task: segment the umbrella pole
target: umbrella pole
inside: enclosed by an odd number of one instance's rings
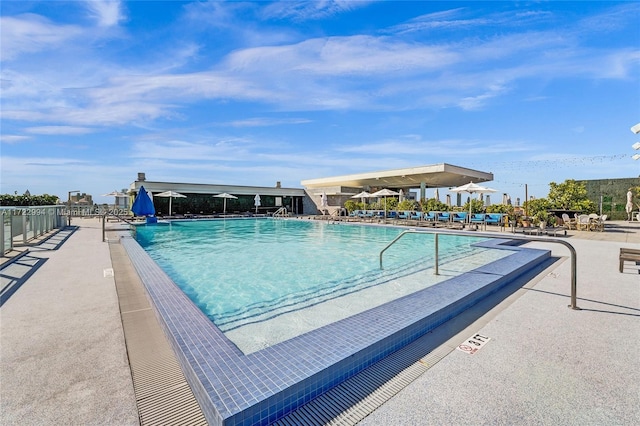
[[[169,197],[169,209],[168,216],[171,216],[172,214],[172,197]]]

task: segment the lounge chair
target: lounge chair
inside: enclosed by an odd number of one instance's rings
[[[467,212],[455,212],[451,217],[451,221],[454,222],[465,223],[467,220]]]
[[[503,214],[497,213],[490,213],[485,215],[485,223],[487,224],[502,225],[503,219]]]
[[[436,221],[437,217],[437,214],[434,212],[430,211],[430,212],[423,214],[423,219],[426,221]]]
[[[423,213],[421,212],[412,212],[410,215],[410,219],[413,220],[418,220],[418,221],[423,219]]]
[[[475,213],[477,214],[472,214],[470,218],[470,223],[475,224],[485,224],[486,214],[482,213]]]
[[[437,221],[440,222],[449,222],[451,218],[451,216],[449,212],[438,212],[437,215]]]
[[[402,211],[404,212],[399,212],[397,218],[400,220],[405,220],[409,219],[410,215],[410,212],[406,211]]]

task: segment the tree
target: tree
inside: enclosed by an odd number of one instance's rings
[[[567,210],[577,210],[586,213],[592,213],[596,211],[596,204],[588,198],[585,182],[580,182],[569,179],[564,182],[559,184],[554,182],[549,183],[550,189],[548,198],[551,208]]]

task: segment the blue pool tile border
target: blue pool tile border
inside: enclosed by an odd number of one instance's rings
[[[480,245],[512,251],[511,255],[436,285],[251,354],[245,356],[171,280],[132,237],[124,236],[121,240],[151,299],[157,316],[175,351],[187,379],[190,384],[208,422],[213,425],[254,425],[271,423],[445,322],[521,275],[525,271],[543,263],[551,256],[548,250],[527,249],[507,244],[510,240],[495,239],[482,241]]]

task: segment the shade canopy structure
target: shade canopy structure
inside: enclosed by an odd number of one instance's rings
[[[223,198],[223,214],[226,214],[226,200],[229,199],[235,199],[239,198],[235,196],[227,193],[222,193],[220,194],[214,195],[213,197],[219,198]]]
[[[140,216],[153,216],[155,213],[155,208],[151,199],[149,195],[142,185],[132,205],[131,210],[135,215]]]
[[[493,174],[444,163],[431,165],[369,172],[349,175],[303,180],[302,185],[308,189],[317,189],[337,186],[366,189],[370,187],[387,187],[408,190],[412,188],[419,188],[423,182],[428,188],[439,187],[450,187],[460,185],[470,181],[481,182],[494,180]]]
[[[474,182],[470,182],[470,183],[457,187],[448,190],[455,193],[461,193],[465,192],[471,194],[477,193],[478,194],[492,193],[497,191],[495,189],[484,187],[480,185],[475,184]],[[471,221],[471,202],[469,202],[469,211],[468,220]]]
[[[156,194],[156,196],[163,197],[168,197],[169,199],[169,210],[168,214],[172,216],[172,199],[175,198],[187,198],[186,196],[180,193],[173,191],[167,191]]]
[[[254,198],[254,200],[255,212],[258,213],[258,209],[261,205],[261,199],[259,194],[256,194]]]
[[[384,208],[385,212],[387,210],[386,205],[386,198],[389,196],[397,196],[401,195],[397,192],[386,188],[381,190],[380,190],[372,194],[371,193],[371,197],[377,197],[375,198],[384,197]]]

